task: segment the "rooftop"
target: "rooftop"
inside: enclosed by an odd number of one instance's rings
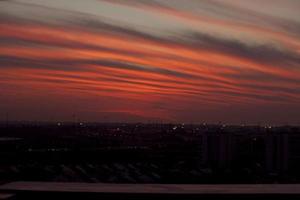
[[[196,185],[162,184],[114,184],[92,183],[74,183],[40,182],[13,182],[0,186],[0,194],[12,194],[16,195],[17,199],[25,199],[30,198],[35,199],[48,197],[55,198],[56,196],[72,198],[73,197],[85,197],[89,198],[109,197],[108,199],[132,199],[138,198],[145,199],[152,197],[158,197],[159,200],[162,197],[171,197],[177,199],[184,199],[187,197],[197,198],[195,197],[230,197],[234,198],[243,197],[273,197],[277,199],[281,197],[290,197],[299,199],[300,195],[300,184],[281,184],[251,185],[247,184],[233,185]]]

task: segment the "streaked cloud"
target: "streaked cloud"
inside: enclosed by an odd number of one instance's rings
[[[205,120],[213,122],[224,121],[235,123],[243,121],[273,123],[297,122],[299,115],[286,116],[285,112],[300,111],[300,16],[296,8],[300,6],[298,2],[291,0],[285,1],[275,0],[269,8],[270,0],[234,3],[230,0],[223,1],[215,0],[196,1],[166,0],[140,1],[98,0],[76,1],[62,0],[58,1],[34,0],[0,1],[0,92],[5,95],[0,96],[1,111],[12,113],[15,119],[32,119],[51,120],[53,115],[64,120],[70,119],[75,112],[87,120],[122,120],[137,121],[139,117],[143,121],[156,119],[170,121],[200,122]],[[29,113],[25,107],[34,109],[35,105],[41,107],[40,112]],[[51,95],[51,101],[38,103]],[[72,101],[73,108],[66,106]],[[63,112],[59,117],[55,112]],[[229,107],[235,112],[229,112]]]

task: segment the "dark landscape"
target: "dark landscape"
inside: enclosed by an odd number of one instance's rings
[[[137,123],[133,124],[111,123],[18,123],[2,124],[0,130],[1,134],[0,141],[1,154],[0,169],[0,182],[18,181],[86,182],[91,183],[97,182],[110,183],[207,183],[227,183],[300,183],[299,169],[300,165],[300,128],[293,126],[267,127],[255,126],[230,125],[162,124],[149,124]]]

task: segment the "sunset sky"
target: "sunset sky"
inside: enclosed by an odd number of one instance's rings
[[[0,5],[0,120],[10,120],[67,121],[76,119],[84,121],[147,122],[161,121],[168,122],[217,123],[221,121],[225,123],[248,123],[291,124],[300,123],[300,0],[162,0],[1,0]]]

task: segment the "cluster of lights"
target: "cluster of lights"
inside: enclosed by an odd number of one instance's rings
[[[58,121],[57,126],[61,126],[62,124],[63,123],[59,122]],[[80,122],[79,125],[82,126],[85,124],[82,122]]]

